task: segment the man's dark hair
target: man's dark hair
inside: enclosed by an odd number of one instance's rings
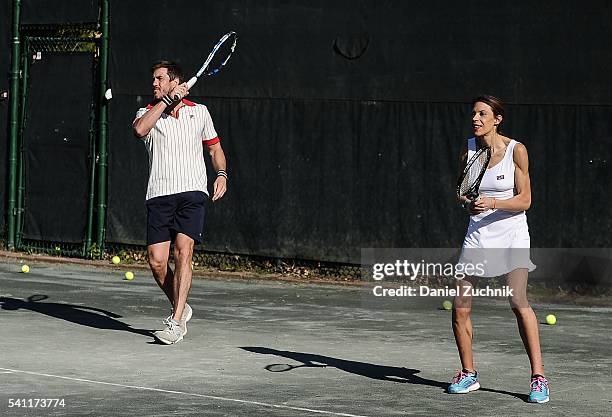
[[[183,74],[182,70],[178,64],[172,61],[163,60],[154,63],[151,68],[152,74],[156,70],[160,68],[166,68],[170,80],[174,80],[174,79],[178,78],[181,83],[183,80]]]

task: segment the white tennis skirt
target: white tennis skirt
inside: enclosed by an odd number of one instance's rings
[[[475,276],[492,277],[504,275],[516,269],[523,268],[533,271],[536,267],[530,260],[530,236],[525,212],[513,213],[500,210],[490,210],[479,215],[471,216],[467,232],[462,247],[462,251],[458,263],[477,265]]]

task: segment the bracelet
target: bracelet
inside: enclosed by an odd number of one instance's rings
[[[174,100],[170,97],[168,95],[164,95],[163,97],[162,95],[161,101],[162,101],[168,106],[172,105],[174,102]]]
[[[228,177],[228,176],[226,171],[224,170],[219,170],[217,173],[217,177],[221,176],[222,177],[226,178],[227,181]]]

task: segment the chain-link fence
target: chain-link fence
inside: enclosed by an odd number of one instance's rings
[[[101,254],[96,252],[96,248],[91,248],[86,245],[54,241],[39,241],[23,236],[24,224],[28,209],[27,192],[27,176],[32,172],[28,172],[27,164],[31,162],[26,155],[27,145],[24,132],[29,127],[28,109],[32,104],[28,98],[30,94],[30,75],[32,71],[32,66],[45,59],[49,54],[67,56],[74,54],[89,54],[92,58],[91,76],[94,84],[97,70],[96,64],[99,53],[99,42],[100,34],[96,24],[82,24],[78,25],[21,25],[20,30],[22,43],[21,56],[19,115],[18,123],[20,127],[17,142],[19,151],[17,175],[17,190],[15,212],[16,225],[15,248],[22,251],[67,256],[74,256],[96,258]],[[94,164],[95,146],[95,120],[96,96],[93,92],[90,99],[89,124],[89,165]],[[92,182],[92,178],[83,180]],[[90,206],[94,206],[91,198]],[[88,217],[93,217],[91,212]],[[89,194],[93,194],[92,188]]]

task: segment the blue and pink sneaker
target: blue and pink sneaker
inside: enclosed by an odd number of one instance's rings
[[[457,373],[448,387],[448,393],[453,394],[464,394],[479,389],[480,385],[478,379],[478,374],[476,371],[472,373],[465,370],[460,370],[462,371],[457,371]]]
[[[528,401],[532,403],[545,403],[549,401],[549,382],[544,376],[540,375],[535,375],[531,377],[530,392]]]

